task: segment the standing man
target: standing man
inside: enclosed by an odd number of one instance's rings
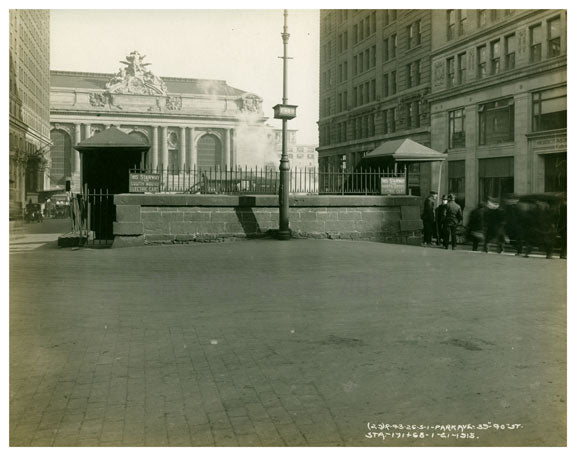
[[[436,220],[436,231],[437,245],[443,245],[444,225],[448,200],[447,195],[442,195],[442,203],[437,207],[435,212]]]
[[[431,245],[433,233],[435,232],[435,209],[437,194],[438,193],[434,191],[430,191],[429,195],[424,202],[421,218],[423,222],[423,231],[424,245]]]
[[[463,217],[461,208],[455,201],[455,194],[448,194],[448,202],[446,206],[444,225],[445,228],[443,236],[444,248],[447,249],[450,241],[451,241],[453,251],[456,247],[457,240],[456,235],[457,227],[461,224]]]

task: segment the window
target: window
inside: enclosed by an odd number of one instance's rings
[[[370,81],[371,99],[372,101],[376,100],[376,80],[374,79]]]
[[[487,201],[489,197],[498,198],[510,193],[514,192],[514,157],[498,157],[500,158],[479,159],[479,194],[481,201]]]
[[[348,78],[348,63],[346,60],[343,65],[343,80],[347,80]]]
[[[421,81],[420,68],[420,60],[418,60],[413,63],[414,69],[414,79],[415,85],[419,85]]]
[[[481,105],[479,109],[480,139],[480,145],[497,144],[513,141],[514,137],[514,107],[513,98],[502,100]]]
[[[467,15],[467,11],[465,10],[460,10],[459,12],[460,14],[458,31],[459,35],[461,35],[465,33],[466,27]]]
[[[455,84],[455,61],[454,57],[447,59],[447,83],[448,87],[453,87]]]
[[[397,10],[389,10],[390,12],[390,21],[392,22],[396,20],[397,18]]]
[[[397,85],[396,80],[396,71],[392,71],[391,74],[391,93],[392,95],[396,94]]]
[[[478,73],[477,74],[478,78],[482,78],[486,77],[487,72],[486,65],[487,65],[486,58],[486,45],[482,45],[477,48],[477,69]]]
[[[374,67],[376,66],[376,47],[374,44],[371,49],[371,66]]]
[[[407,88],[408,88],[412,87],[413,83],[413,77],[412,68],[412,64],[408,64],[406,67],[406,72]]]
[[[452,40],[455,36],[455,27],[456,25],[455,10],[448,10],[447,13],[447,40]]]
[[[533,131],[543,131],[563,128],[567,128],[567,88],[564,86],[533,93]]]
[[[343,35],[343,48],[344,50],[348,49],[348,33],[346,30]]]
[[[387,38],[383,40],[383,61],[385,62],[389,60],[389,39]]]
[[[343,109],[346,110],[348,109],[348,95],[347,91],[344,91],[343,94]]]
[[[420,120],[419,103],[418,101],[414,101],[411,106],[412,111],[411,112],[411,116],[412,118],[411,123],[414,128],[416,128],[420,127]]]
[[[353,27],[353,44],[356,44],[358,41],[358,26],[356,23]]]
[[[530,62],[537,62],[541,60],[542,56],[542,26],[539,24],[530,28]]]
[[[357,75],[358,73],[358,60],[357,56],[354,56],[353,59],[353,75]]]
[[[457,72],[458,72],[457,76],[457,80],[458,84],[464,84],[466,81],[466,53],[462,53],[457,56]]]
[[[391,49],[390,56],[391,58],[395,58],[396,57],[397,43],[397,34],[393,34],[391,37]]]
[[[413,112],[413,107],[412,103],[407,103],[405,108],[407,112],[406,122],[407,122],[406,126],[408,129],[412,128]]]
[[[416,21],[407,27],[407,45],[408,49],[409,49],[420,44],[421,42],[420,25],[420,21]]]
[[[486,10],[478,10],[477,17],[477,21],[478,27],[482,27],[486,25]]]
[[[364,20],[362,19],[359,24],[358,26],[359,34],[359,41],[362,41],[364,38]]]
[[[389,131],[391,132],[395,132],[396,130],[397,112],[396,108],[391,108],[389,114]]]
[[[376,13],[374,12],[372,12],[370,16],[371,26],[372,33],[375,33],[376,31]]]
[[[465,141],[465,118],[464,109],[457,109],[459,110],[449,111],[449,148],[452,149],[457,148],[461,148],[466,146]]]
[[[383,93],[384,97],[388,97],[389,95],[389,76],[388,74],[384,74],[383,77]]]
[[[385,28],[388,24],[389,25],[390,20],[389,18],[389,14],[388,10],[383,10],[383,25]]]
[[[547,51],[548,53],[547,58],[554,57],[560,55],[561,46],[560,29],[560,18],[558,17],[548,21],[547,25],[548,29],[548,47]]]
[[[510,70],[515,68],[515,61],[516,47],[517,43],[515,34],[512,34],[505,37],[505,69]]]
[[[382,117],[383,133],[386,134],[388,133],[388,112],[387,110],[383,110],[382,113]]]
[[[558,154],[554,154],[544,155],[544,173],[545,177],[544,190],[546,192],[563,192],[567,191],[567,153],[560,153]]]
[[[464,209],[465,188],[465,160],[459,160],[455,161],[448,161],[448,192],[452,193],[456,196],[456,200]]]
[[[500,42],[501,41],[497,40],[490,43],[491,61],[491,67],[490,65],[491,74],[496,74],[500,72]]]
[[[364,54],[362,51],[358,56],[358,60],[359,66],[358,73],[362,73],[364,70]]]

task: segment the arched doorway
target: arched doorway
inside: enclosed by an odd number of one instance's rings
[[[215,168],[216,167],[222,166],[222,147],[219,138],[212,134],[206,134],[199,139],[197,145],[197,165],[199,169]]]
[[[143,133],[139,131],[134,130],[129,133],[130,136],[133,136],[139,138],[144,144],[149,145],[149,142],[147,136]],[[142,152],[142,158],[140,162],[140,168],[142,169],[151,168],[151,164],[148,163],[148,151],[144,151],[146,152]]]
[[[66,179],[71,176],[71,157],[72,153],[71,138],[67,132],[60,130],[52,130],[50,133],[50,137],[53,143],[51,150],[51,159],[50,182],[52,186],[61,186],[65,185]]]

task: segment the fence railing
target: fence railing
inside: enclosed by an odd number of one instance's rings
[[[238,168],[234,169],[218,168],[173,168],[165,169],[160,167],[155,169],[143,169],[137,168],[130,170],[131,191],[138,192],[186,193],[199,194],[278,194],[280,181],[280,171],[272,168]],[[289,171],[290,194],[307,194],[374,195],[383,193],[382,178],[386,178],[391,181],[404,179],[404,188],[392,193],[408,193],[407,178],[406,171],[396,172],[379,168],[349,171],[338,169],[294,168]]]

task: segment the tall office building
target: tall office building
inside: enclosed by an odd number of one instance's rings
[[[50,112],[49,105],[50,83],[50,42],[49,29],[50,15],[48,10],[10,10],[9,65],[9,195],[11,218],[21,216],[23,207],[28,198],[36,198],[38,192],[45,188],[45,169],[50,146]]]
[[[430,10],[326,10],[321,12],[320,37],[320,71],[319,168],[354,168],[364,156],[386,141],[409,138],[425,146],[431,146],[429,99],[431,77],[430,60],[432,26]],[[413,193],[418,194],[430,188],[430,164],[412,164],[411,174],[420,178],[410,183]]]
[[[468,211],[489,197],[497,197],[514,192],[519,194],[566,191],[567,44],[566,39],[566,10],[434,10],[431,15],[434,24],[432,36],[432,69],[431,118],[432,147],[438,150],[448,149],[448,161],[443,186],[445,190],[456,193]]]

